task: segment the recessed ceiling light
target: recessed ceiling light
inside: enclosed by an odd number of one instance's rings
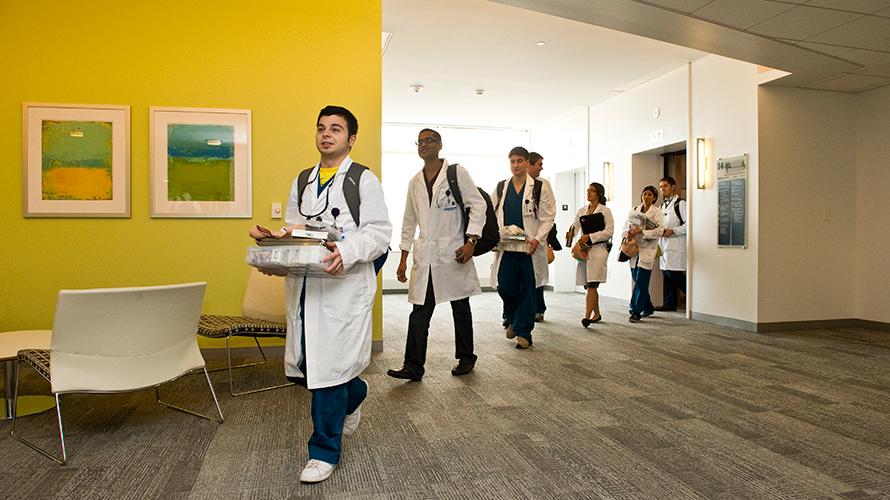
[[[415,94],[419,94],[424,88],[424,86],[419,84],[414,84],[409,86],[409,87]]]
[[[542,40],[542,41],[535,42],[537,43],[535,44],[539,46],[543,46],[547,43],[546,42]]]

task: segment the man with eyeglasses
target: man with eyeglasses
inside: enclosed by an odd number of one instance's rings
[[[287,331],[284,362],[287,379],[307,388],[312,393],[311,408],[313,431],[308,444],[309,460],[300,475],[301,482],[314,483],[328,479],[340,460],[342,437],[357,430],[361,415],[360,406],[367,396],[368,384],[358,376],[370,364],[372,308],[377,282],[373,261],[387,250],[392,231],[380,181],[371,171],[353,161],[349,155],[357,137],[358,120],[347,108],[327,105],[317,117],[316,146],[320,154],[319,163],[307,170],[305,187],[301,190],[300,176],[294,181],[287,206],[285,227],[276,234],[259,226],[252,228],[249,235],[257,239],[270,236],[283,237],[296,228],[303,228],[308,223],[340,234],[340,240],[325,243],[331,253],[322,260],[331,278],[288,274],[286,279]],[[358,177],[359,213],[353,213],[346,198],[344,185]]]
[[[401,235],[401,257],[396,278],[403,283],[409,280],[406,275],[408,253],[414,249],[408,300],[414,307],[410,314],[403,366],[397,370],[388,370],[387,374],[395,378],[419,382],[424,375],[429,327],[436,303],[451,302],[455,334],[455,356],[459,363],[450,372],[455,376],[465,375],[473,370],[477,357],[473,351],[473,327],[469,297],[481,293],[479,282],[472,258],[475,244],[485,223],[487,205],[466,169],[459,164],[451,165],[438,155],[443,147],[440,134],[432,129],[422,129],[416,142],[418,154],[425,165],[409,182]],[[469,213],[466,228],[458,198]],[[459,193],[453,193],[455,179]],[[419,236],[414,238],[419,227]]]

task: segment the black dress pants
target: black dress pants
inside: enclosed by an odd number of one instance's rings
[[[431,272],[423,305],[414,305],[409,317],[408,331],[405,352],[404,367],[416,375],[423,375],[428,341],[429,326],[436,304]],[[450,302],[451,306],[455,331],[455,358],[464,363],[475,363],[477,357],[473,352],[473,331],[472,316],[468,297]]]
[[[663,302],[662,307],[675,310],[678,306],[678,289],[686,294],[686,284],[685,271],[673,271],[663,270]]]

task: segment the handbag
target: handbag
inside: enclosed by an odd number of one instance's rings
[[[623,254],[630,258],[638,255],[640,250],[637,242],[635,238],[627,238],[625,237],[622,241],[620,249]]]
[[[581,241],[581,237],[572,247],[571,251],[573,258],[579,261],[586,261],[588,256],[588,247],[582,248]]]
[[[547,260],[548,264],[552,263],[555,259],[555,257],[554,250],[552,246],[548,245],[547,248]]]

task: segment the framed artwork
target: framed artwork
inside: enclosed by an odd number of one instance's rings
[[[130,106],[23,103],[23,212],[25,217],[130,217]]]
[[[151,107],[150,111],[151,159],[151,216],[179,218],[250,218],[252,210],[251,197],[251,110]]]

